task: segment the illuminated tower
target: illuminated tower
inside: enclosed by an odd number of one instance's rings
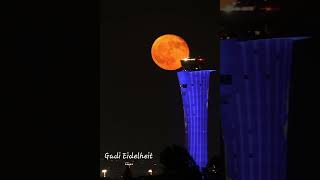
[[[220,78],[221,114],[222,128],[227,164],[227,176],[233,180],[286,180],[287,174],[287,138],[289,89],[292,57],[293,42],[302,38],[275,38],[273,39],[266,39],[243,41],[227,40],[220,42],[220,60],[221,74]]]
[[[207,164],[208,160],[207,130],[208,116],[208,107],[209,85],[210,73],[215,70],[201,70],[202,63],[202,59],[183,59],[182,64],[184,70],[180,71],[177,73],[179,81],[183,103],[185,125],[186,139],[186,145],[189,152],[197,164],[200,168],[204,168]]]

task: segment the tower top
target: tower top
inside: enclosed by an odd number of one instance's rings
[[[183,72],[184,71],[194,71],[207,69],[207,63],[206,59],[203,58],[199,56],[195,58],[190,58],[190,57],[182,59],[181,62]]]

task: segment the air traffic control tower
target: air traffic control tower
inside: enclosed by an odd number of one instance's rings
[[[236,180],[287,180],[287,138],[291,73],[291,69],[293,58],[293,48],[296,41],[305,39],[305,37],[285,37],[283,38],[255,39],[256,40],[225,40],[220,42],[220,94],[221,104],[220,104],[222,128],[227,167],[227,175],[229,179]]]
[[[201,58],[186,58],[181,60],[182,66],[182,70],[177,73],[182,97],[184,113],[186,144],[188,151],[195,161],[198,166],[202,169],[207,165],[208,161],[208,104],[210,81],[210,74],[216,70],[211,70],[205,69],[205,60]]]

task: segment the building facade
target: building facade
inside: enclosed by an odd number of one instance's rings
[[[223,139],[224,141],[227,166],[227,175],[230,180],[286,180],[287,172],[287,138],[288,116],[289,93],[293,43],[302,38],[276,38],[274,39],[266,39],[242,41],[230,40],[225,40],[220,42],[220,65],[221,69],[220,84],[221,115]]]
[[[210,80],[210,75],[213,70],[184,70],[177,73],[179,81],[183,103],[184,115],[185,126],[186,144],[188,151],[195,161],[200,168],[204,168],[208,162],[208,136],[207,132],[208,118],[208,104]]]

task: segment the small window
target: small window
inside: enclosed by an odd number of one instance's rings
[[[268,72],[266,75],[266,79],[270,79],[270,74]]]
[[[187,84],[181,84],[180,87],[183,88],[187,88]]]
[[[232,84],[232,75],[221,75],[220,78],[220,83],[223,84],[228,85]]]
[[[226,96],[221,96],[221,99],[220,97],[221,104],[230,104],[231,100],[232,97],[229,95],[224,95]]]

